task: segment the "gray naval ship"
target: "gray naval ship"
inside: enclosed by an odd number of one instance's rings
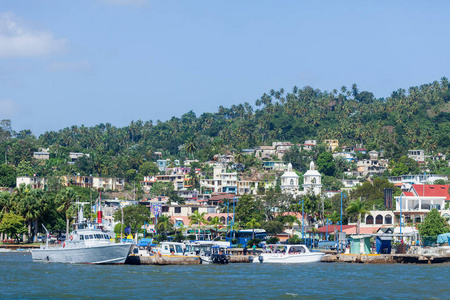
[[[61,246],[49,247],[48,242],[43,246],[38,249],[31,250],[32,258],[33,262],[47,262],[70,263],[105,264],[120,264],[124,263],[130,252],[134,244],[128,243],[118,243],[112,242],[109,236],[101,224],[89,224],[83,221],[80,223],[75,223],[76,228]],[[81,209],[79,215],[79,220],[83,220]]]

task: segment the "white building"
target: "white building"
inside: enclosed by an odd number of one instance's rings
[[[321,180],[322,175],[317,171],[315,165],[313,161],[311,161],[310,166],[310,168],[303,176],[304,181],[303,186],[304,192],[305,194],[310,193],[311,193],[315,195],[320,195],[322,187]]]
[[[281,188],[283,192],[287,192],[289,193],[294,191],[298,191],[299,187],[299,176],[294,172],[293,172],[291,163],[289,163],[288,166],[287,172],[284,173],[281,177]]]
[[[401,186],[403,190],[410,189],[412,185],[417,184],[433,184],[437,180],[441,180],[448,181],[448,179],[446,175],[427,174],[418,174],[414,175],[408,174],[409,175],[405,175],[389,177],[388,180],[392,183],[397,186]]]
[[[232,193],[237,194],[237,172],[226,172],[226,169],[221,166],[215,165],[213,173],[213,179],[203,178],[200,181],[201,190],[207,193],[215,194],[220,193]]]
[[[395,223],[399,223],[400,211],[402,215],[402,221],[407,227],[407,223],[422,223],[424,219],[431,209],[436,208],[443,217],[450,217],[450,209],[446,208],[450,200],[450,196],[448,191],[450,185],[412,185],[408,191],[404,191],[401,196],[394,197],[396,206],[394,211],[370,211],[371,215],[366,215],[363,223],[369,226],[372,225],[391,225]]]
[[[295,188],[295,179],[294,172],[287,172],[282,176],[282,185],[281,187],[283,190],[283,178],[285,183],[285,187],[284,192],[293,194],[296,196],[301,196],[309,194],[319,195],[321,194],[322,186],[321,180],[322,176],[316,169],[315,165],[312,160],[310,164],[310,168],[303,176],[303,191],[298,191],[298,176],[297,179],[297,191]],[[287,173],[287,176],[283,177]],[[293,183],[293,185],[290,184]]]

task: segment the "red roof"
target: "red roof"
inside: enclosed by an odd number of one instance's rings
[[[435,197],[445,197],[445,200],[450,200],[449,190],[450,186],[450,185],[417,185],[415,184],[411,186],[414,190],[416,195],[420,196],[420,197],[424,196]]]
[[[356,234],[357,226],[355,225],[343,225],[342,228],[343,230],[347,235],[352,234]],[[361,234],[370,234],[376,232],[381,226],[379,227],[360,227],[359,232]],[[329,234],[334,232],[335,228],[339,231],[340,229],[340,225],[328,225],[328,232]],[[318,232],[321,233],[326,233],[326,226],[323,226],[318,228]]]
[[[218,194],[220,195],[216,195],[212,196],[209,200],[211,201],[224,200],[233,200],[235,198],[239,198],[236,195],[232,194]]]
[[[328,225],[328,233],[332,233],[333,232],[335,228],[339,231],[341,227],[340,225]],[[355,225],[342,225],[343,232],[351,228],[353,228],[357,226]],[[323,227],[319,227],[317,232],[320,233],[326,233],[327,229],[327,226],[321,226]]]
[[[414,193],[412,192],[403,192],[404,196],[414,196]]]

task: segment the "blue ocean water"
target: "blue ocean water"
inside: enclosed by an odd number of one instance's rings
[[[14,252],[16,253],[0,253],[0,298],[64,298],[157,299],[287,299],[450,299],[450,264],[423,265],[403,264],[369,265],[363,264],[321,263],[297,265],[249,264],[174,266],[91,265],[84,265],[33,263],[29,253]]]

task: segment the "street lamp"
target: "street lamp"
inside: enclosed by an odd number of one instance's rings
[[[342,188],[341,191],[341,221],[340,219],[341,225],[340,230],[342,233],[342,226],[343,216],[342,218],[343,214],[343,197],[346,198],[346,194],[342,192]]]
[[[235,204],[238,200],[237,196],[236,198],[235,196],[233,199],[233,216],[232,220],[231,229],[234,225],[235,221]],[[235,237],[235,233],[233,229],[233,240]]]
[[[400,228],[401,242],[403,243],[402,227],[403,223],[402,216],[402,195],[400,195]]]
[[[304,239],[304,200],[303,198],[300,202],[299,200],[299,206],[301,202],[302,205],[302,239]]]
[[[341,242],[339,238],[343,231],[342,225],[343,219],[343,206],[342,201],[343,203],[343,197],[346,198],[346,194],[344,193],[343,192],[341,188],[341,212],[340,229],[340,235],[338,235],[338,248],[340,251],[341,246],[340,244]]]
[[[331,225],[331,223],[329,219],[327,217],[326,222],[326,241],[328,241],[328,225]]]

